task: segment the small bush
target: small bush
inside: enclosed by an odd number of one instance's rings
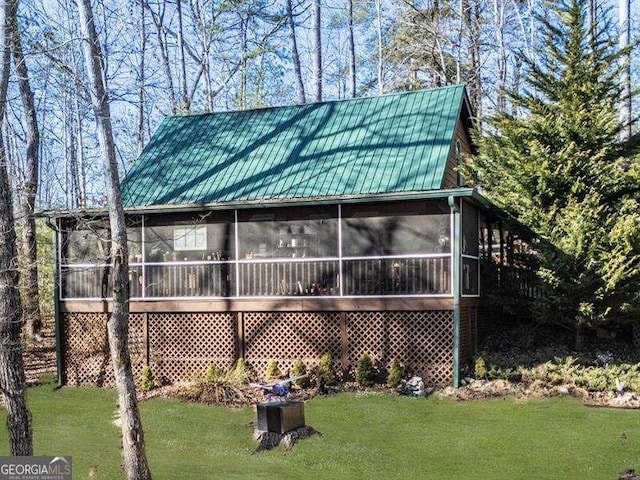
[[[398,387],[402,380],[404,375],[403,367],[395,358],[391,363],[388,374],[386,382],[389,387],[394,388]]]
[[[476,359],[474,372],[476,380],[477,379],[484,379],[486,378],[488,373],[486,365],[486,363],[483,357],[479,357]]]
[[[205,381],[211,382],[220,381],[224,377],[225,373],[223,369],[216,364],[210,363],[207,367],[205,371],[205,376],[204,374]]]
[[[142,370],[140,379],[139,383],[139,387],[142,392],[148,392],[154,388],[154,380],[152,372],[150,366],[145,366]]]
[[[272,380],[280,378],[283,375],[279,368],[278,363],[275,359],[270,359],[267,364],[265,372],[265,380]]]
[[[235,365],[233,369],[228,372],[225,376],[225,383],[234,384],[241,384],[249,382],[250,373],[249,366],[247,362],[243,358],[239,358]]]
[[[357,365],[356,372],[356,381],[359,385],[364,387],[373,386],[375,382],[376,372],[373,363],[371,359],[368,354],[363,354],[360,358]]]
[[[318,366],[316,372],[316,379],[319,385],[332,385],[336,383],[336,374],[331,355],[330,353],[325,353],[321,358]]]
[[[307,369],[306,365],[302,359],[297,359],[294,363],[291,370],[291,376],[294,377],[308,374],[307,373]],[[305,388],[309,383],[308,378],[304,377],[293,382],[297,387]]]

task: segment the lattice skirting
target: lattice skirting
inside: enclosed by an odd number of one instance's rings
[[[460,329],[460,352],[461,366],[469,368],[473,367],[473,362],[478,350],[479,311],[476,306],[461,308]]]
[[[162,383],[172,383],[179,380],[203,374],[210,363],[226,368],[234,364],[236,356],[236,315],[229,313],[167,313],[165,314],[149,314],[149,355],[151,369],[155,378]]]
[[[442,311],[328,312],[259,312],[227,313],[166,313],[132,314],[130,318],[130,344],[134,374],[138,378],[143,366],[149,364],[156,379],[163,383],[170,383],[202,374],[210,363],[229,367],[242,355],[260,376],[270,359],[277,360],[281,370],[287,371],[297,359],[302,359],[309,368],[315,366],[323,354],[328,352],[342,370],[353,372],[361,355],[368,354],[379,364],[386,367],[395,358],[403,364],[408,374],[421,375],[430,385],[451,383],[453,368],[453,312]],[[62,316],[64,337],[64,373],[67,383],[73,385],[113,385],[106,331],[107,314],[67,313]],[[463,333],[463,349],[468,352],[471,340],[469,332]]]
[[[303,312],[251,312],[243,313],[244,327],[244,357],[259,373],[263,372],[269,360],[274,359],[278,361],[280,368],[283,372],[291,368],[296,359],[302,359],[308,367],[315,365],[323,354],[330,353],[333,359],[340,361],[341,355],[341,314],[332,312],[328,313]]]
[[[451,383],[453,368],[453,311],[393,312],[351,312],[347,314],[349,335],[349,368],[354,369],[359,358],[366,353],[383,366],[388,366],[394,358],[404,365],[407,373],[421,376],[430,384]]]
[[[103,313],[68,313],[63,316],[63,360],[65,372],[66,383],[70,385],[83,385],[114,386],[114,380],[108,344],[107,329],[108,315]],[[132,366],[134,376],[138,378],[144,363],[145,350],[144,319],[143,314],[131,314],[129,322],[129,343]]]

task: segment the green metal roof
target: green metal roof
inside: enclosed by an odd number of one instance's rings
[[[326,197],[353,197],[441,189],[447,160],[466,93],[462,85],[383,96],[245,111],[166,117],[122,182],[123,202],[126,208],[159,206],[202,205],[247,202],[273,202]]]

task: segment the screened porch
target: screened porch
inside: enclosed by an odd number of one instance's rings
[[[290,208],[253,208],[180,214],[149,214],[128,216],[130,294],[133,300],[196,298],[254,298],[273,297],[452,296],[452,261],[453,215],[446,199],[424,201],[333,205]],[[110,297],[108,224],[104,218],[58,218],[58,243],[59,295],[61,300],[88,299],[104,299]],[[462,217],[460,261],[461,291],[463,295],[476,296],[479,292],[479,273],[478,210],[466,203]]]

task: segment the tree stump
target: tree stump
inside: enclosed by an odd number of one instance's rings
[[[322,436],[321,432],[316,430],[310,426],[303,426],[285,433],[272,432],[260,430],[256,428],[253,435],[254,440],[260,442],[255,451],[255,453],[262,451],[273,449],[281,445],[287,450],[290,450],[297,441],[308,438],[315,434]]]

